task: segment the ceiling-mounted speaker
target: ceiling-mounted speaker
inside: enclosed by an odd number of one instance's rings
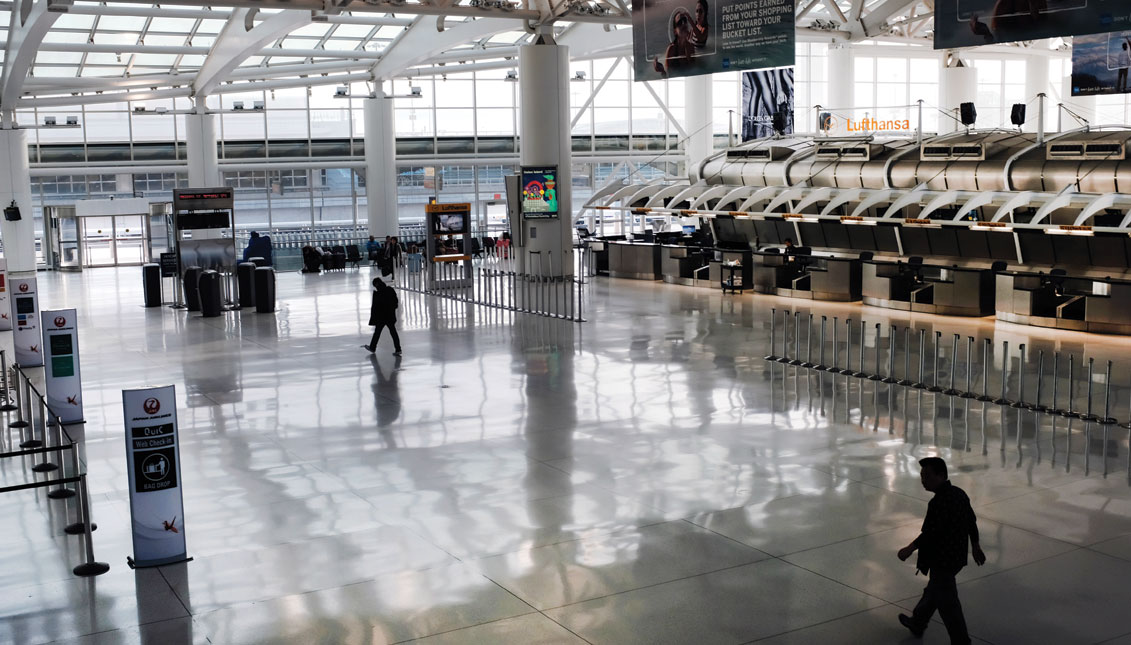
[[[974,103],[970,102],[965,102],[960,105],[960,120],[963,125],[967,126],[971,126],[975,124],[977,116],[977,112]]]
[[[1026,121],[1026,104],[1020,103],[1012,104],[1010,120],[1013,125],[1020,127],[1024,125]]]

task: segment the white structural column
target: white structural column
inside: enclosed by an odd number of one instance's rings
[[[568,47],[551,44],[534,44],[519,47],[519,86],[521,113],[520,133],[520,161],[523,166],[556,166],[558,171],[556,191],[559,203],[558,219],[522,220],[519,270],[546,275],[573,276],[572,238],[570,116],[568,81]]]
[[[850,110],[855,107],[855,61],[852,47],[847,44],[834,44],[829,46],[827,54],[828,104],[823,111],[833,112],[837,123],[843,123],[855,114]],[[799,131],[807,131],[818,126],[816,122],[819,115],[814,115],[812,124],[798,125]],[[842,125],[840,133],[844,133]]]
[[[22,219],[18,221],[0,220],[0,236],[2,236],[4,255],[9,273],[14,274],[26,272],[34,273],[36,269],[35,238],[26,130],[2,129],[0,133],[0,207],[8,207],[14,201],[21,211]]]
[[[684,78],[686,115],[685,129],[688,137],[686,148],[689,173],[694,176],[700,175],[690,170],[697,167],[713,152],[713,111],[712,76],[703,75]],[[741,139],[741,114],[734,125],[736,141]]]
[[[1046,97],[1045,106],[1045,123],[1041,124],[1039,120],[1039,103],[1037,98],[1038,94],[1048,93],[1049,83],[1049,58],[1045,56],[1035,55],[1026,56],[1026,83],[1025,98],[1028,105],[1027,110],[1026,123],[1022,130],[1026,132],[1037,132],[1042,124],[1047,132],[1050,115],[1050,107],[1055,108]]]
[[[396,183],[395,140],[393,98],[385,95],[379,85],[374,96],[363,101],[365,174],[368,231],[379,240],[388,235],[397,236],[399,228],[399,218]]]
[[[216,132],[215,115],[209,114],[189,114],[185,116],[186,130],[186,145],[189,187],[194,188],[216,187],[220,185],[220,178],[218,166],[217,136]]]
[[[947,133],[956,131],[962,128],[961,124],[957,120],[959,116],[958,111],[959,106],[965,102],[971,102],[976,104],[977,90],[977,70],[955,57],[950,65],[945,64],[946,57],[944,55],[944,64],[940,77],[940,98],[939,107],[955,118],[939,115],[939,127],[940,133]]]

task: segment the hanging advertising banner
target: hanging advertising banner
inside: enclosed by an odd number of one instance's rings
[[[742,126],[741,131],[742,141],[769,137],[773,135],[775,130],[775,114],[782,134],[792,134],[794,130],[794,67],[744,72],[742,76]]]
[[[157,566],[187,560],[176,410],[175,387],[171,385],[122,391],[125,425],[126,451],[134,554],[128,563],[133,567]]]
[[[0,331],[5,331],[13,329],[11,310],[11,306],[9,301],[8,282],[8,278],[6,264],[6,259],[0,258]]]
[[[43,365],[42,341],[40,327],[36,278],[18,278],[10,280],[11,290],[11,318],[14,323],[14,333],[13,340],[16,363],[24,367],[35,367]]]
[[[738,70],[790,66],[795,60],[794,0],[633,0],[632,5],[635,81],[691,76]]]
[[[936,0],[934,6],[934,49],[945,49],[1041,39],[1045,38],[1096,34],[1131,28],[1131,3],[1115,0]]]
[[[81,378],[79,362],[77,323],[77,313],[75,309],[65,309],[52,311],[43,311],[41,317],[43,333],[43,348],[45,352],[45,378],[47,403],[51,412],[65,424],[83,422]]]
[[[1128,79],[1128,73],[1131,68],[1131,31],[1121,31],[1103,34],[1073,37],[1072,56],[1071,96],[1079,96],[1130,93],[1131,89]]]

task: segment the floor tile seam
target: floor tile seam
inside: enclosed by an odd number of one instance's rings
[[[591,597],[575,602],[545,608],[537,611],[543,612],[559,610],[595,601],[637,592],[643,590],[723,572],[743,567],[761,564],[770,561],[770,557],[762,560],[737,564],[674,578],[619,591]]]
[[[418,642],[430,638],[447,634],[450,634],[464,630],[482,626],[489,625],[507,620],[529,616],[540,613],[531,606],[531,611],[511,616],[481,622],[445,630],[433,633],[392,642],[388,645],[403,645]],[[520,597],[518,600],[524,602]],[[504,589],[508,594],[510,592]]]
[[[478,554],[468,554],[465,559],[460,561],[477,562],[486,559],[514,554],[529,550],[558,546],[590,539],[611,537],[620,533],[659,525],[676,521],[659,518],[654,521],[646,521],[616,529],[608,530],[599,530],[591,528],[579,529],[583,531],[598,531],[589,535],[555,540],[533,546],[521,546],[513,550]]]
[[[891,604],[891,601],[862,589],[859,589],[849,584],[831,577],[823,573],[813,570],[794,562],[785,559],[787,555],[781,556],[772,556],[774,560],[778,560],[790,566],[795,567],[829,581],[841,587],[852,590],[886,604]]]
[[[883,606],[878,607],[867,608],[849,613],[842,616],[831,618],[807,625],[764,636],[753,640],[744,642],[742,645],[750,645],[786,635],[838,621],[846,619],[883,608]],[[896,607],[891,603],[886,603],[887,606]]]
[[[764,555],[767,559],[775,557],[771,554],[756,548],[739,540],[694,522],[689,518],[681,518],[678,522],[685,522],[696,529],[708,532],[729,542]]]

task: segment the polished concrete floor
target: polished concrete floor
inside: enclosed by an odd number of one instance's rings
[[[1074,355],[1076,404],[1086,405],[1080,360],[1097,359],[1097,407],[1107,359],[1114,360],[1113,415],[1127,421],[1131,340],[892,312],[853,305],[808,303],[641,282],[595,279],[584,325],[533,318],[402,293],[403,358],[394,357],[387,338],[372,357],[358,347],[368,337],[369,269],[329,275],[280,274],[278,313],[237,312],[206,320],[179,310],[142,308],[139,268],[40,275],[44,307],[78,307],[87,423],[83,429],[94,516],[96,556],[113,567],[101,578],[76,578],[70,568],[83,560],[80,538],[63,535],[64,504],[27,491],[0,496],[0,643],[139,643],[631,643],[914,643],[895,617],[914,604],[925,580],[894,554],[916,535],[930,495],[919,487],[917,458],[942,454],[975,504],[989,562],[960,573],[960,592],[976,643],[1131,643],[1131,489],[1128,485],[1127,430],[1090,424],[767,362],[770,307],[882,324],[886,346],[889,324],[943,332],[943,366],[965,380],[964,361],[948,362],[951,333],[1029,345],[1026,366],[1011,360],[1013,375],[1032,368],[1037,353]],[[125,565],[131,549],[120,390],[166,382],[177,384],[187,545],[193,562],[135,571]],[[0,459],[0,486],[26,481],[25,462]],[[1003,361],[996,355],[989,373],[996,392]],[[948,642],[936,621],[923,641]],[[902,332],[896,332],[897,374],[902,372]],[[980,356],[974,352],[973,389],[980,387]],[[1062,406],[1067,399],[1067,376],[1057,382]]]

